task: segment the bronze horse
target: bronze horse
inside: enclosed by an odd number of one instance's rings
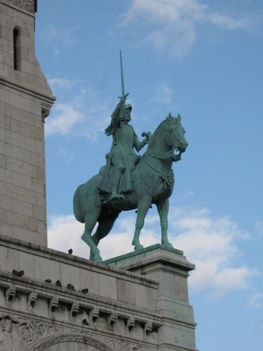
[[[106,201],[105,195],[99,191],[98,187],[102,179],[102,174],[97,174],[88,181],[78,187],[75,193],[73,202],[74,206],[74,214],[77,220],[85,224],[85,229],[81,239],[90,246],[90,259],[97,262],[102,261],[98,247],[99,241],[107,235],[112,228],[114,223],[120,212],[135,209],[137,208],[137,216],[134,236],[132,241],[135,251],[143,248],[139,240],[140,233],[144,223],[144,219],[148,210],[152,204],[156,204],[160,218],[161,230],[161,244],[167,247],[172,247],[171,243],[169,243],[167,234],[168,222],[169,198],[173,189],[174,181],[172,167],[172,163],[181,160],[181,153],[185,151],[188,145],[184,135],[185,131],[181,123],[181,116],[173,117],[170,114],[157,128],[151,138],[147,149],[132,172],[133,191],[124,194],[124,198],[114,199],[110,201]],[[98,221],[98,225],[97,229],[93,237],[91,233]],[[178,154],[173,154],[176,149]]]

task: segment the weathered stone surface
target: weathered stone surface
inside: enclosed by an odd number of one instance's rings
[[[157,244],[142,250],[139,253],[135,252],[108,260],[104,262],[118,269],[128,270],[137,273],[155,280],[159,282],[156,296],[154,301],[150,301],[149,297],[146,298],[137,286],[136,296],[136,300],[140,303],[146,299],[150,302],[149,305],[154,306],[162,318],[163,324],[159,337],[159,346],[160,350],[174,349],[184,347],[190,350],[195,349],[195,337],[194,330],[195,326],[192,307],[189,303],[187,282],[188,272],[194,269],[194,265],[188,262],[181,251],[173,249],[168,249],[161,245]]]
[[[45,105],[45,116],[54,101],[51,91],[36,59],[34,49],[34,22],[35,0],[1,0],[0,5],[0,129],[0,233],[6,235],[47,246],[46,219],[45,175],[44,140],[44,127],[42,119],[42,110]],[[19,28],[20,37],[19,68],[14,70],[13,45],[13,28]]]
[[[10,345],[19,351],[32,350],[75,350],[79,351],[94,350],[175,350],[195,351],[193,311],[188,302],[187,284],[179,282],[181,292],[176,296],[170,297],[171,290],[178,291],[176,279],[169,279],[171,286],[167,291],[166,271],[163,267],[173,267],[172,274],[176,276],[183,276],[186,282],[188,273],[193,267],[178,250],[168,251],[156,246],[136,255],[131,254],[111,260],[111,265],[120,266],[126,269],[113,268],[109,265],[94,263],[88,260],[6,237],[0,235],[0,335],[5,345]],[[7,323],[11,329],[8,335],[1,330]],[[159,278],[152,280],[153,272],[160,272]],[[21,345],[21,349],[16,345]]]

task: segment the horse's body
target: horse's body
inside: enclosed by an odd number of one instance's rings
[[[174,182],[172,168],[172,162],[180,160],[181,151],[183,153],[188,145],[184,137],[184,130],[180,122],[180,115],[176,118],[169,115],[159,126],[154,133],[151,139],[147,150],[132,173],[133,191],[124,194],[124,198],[118,198],[107,202],[105,195],[99,191],[98,187],[101,182],[103,177],[101,173],[96,175],[87,182],[79,186],[76,191],[74,197],[74,213],[77,220],[85,224],[85,228],[82,238],[90,247],[90,258],[95,261],[101,261],[101,257],[97,246],[100,240],[109,233],[116,219],[121,211],[126,210],[138,209],[133,243],[135,250],[142,248],[139,239],[140,232],[143,226],[145,216],[152,203],[156,204],[160,218],[162,237],[161,241],[163,245],[170,246],[167,235],[168,221],[169,198],[172,192]],[[98,221],[99,224],[95,234],[91,236],[92,231]],[[175,149],[179,150],[179,155],[174,154]]]

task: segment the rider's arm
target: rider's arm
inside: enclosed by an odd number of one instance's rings
[[[144,139],[140,142],[135,132],[134,133],[134,147],[138,153],[148,142],[150,137],[149,133],[147,133]]]

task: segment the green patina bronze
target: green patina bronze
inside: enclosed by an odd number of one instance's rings
[[[112,144],[110,152],[106,156],[106,166],[102,167],[99,173],[84,184],[80,185],[77,189],[74,196],[74,213],[77,220],[85,224],[85,229],[81,239],[90,246],[90,259],[97,262],[102,261],[98,247],[99,241],[108,234],[120,212],[129,210],[137,209],[137,216],[134,235],[132,243],[136,251],[143,248],[139,240],[140,233],[144,223],[144,219],[151,204],[155,204],[158,210],[161,226],[161,244],[167,248],[173,248],[167,237],[168,221],[169,198],[173,190],[174,180],[172,168],[172,163],[181,160],[181,155],[186,149],[188,144],[184,136],[185,131],[181,123],[181,116],[173,117],[170,113],[159,125],[151,137],[151,132],[143,133],[144,139],[140,142],[132,126],[129,125],[132,107],[126,103],[127,93],[125,95],[121,59],[122,91],[122,96],[111,117],[111,122],[105,131],[108,136],[112,136]],[[147,151],[140,157],[134,150],[138,151],[148,143]],[[93,229],[98,221],[97,231],[92,235]],[[178,153],[174,154],[176,149]]]

